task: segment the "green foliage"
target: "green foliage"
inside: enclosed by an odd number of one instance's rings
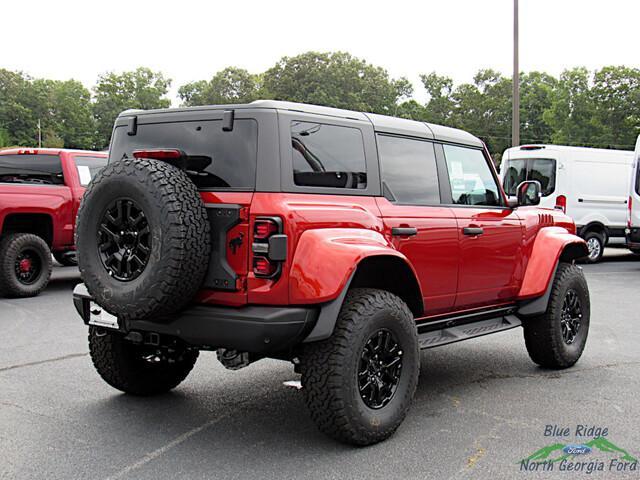
[[[153,71],[147,68],[141,67],[133,71],[118,73],[109,72],[100,76],[94,89],[95,102],[93,106],[93,110],[97,126],[97,146],[101,148],[106,147],[109,142],[114,122],[119,113],[128,109],[153,109],[170,107],[171,101],[165,97],[171,84],[171,80],[164,77],[162,73]]]
[[[186,84],[179,88],[178,94],[185,106],[210,105],[237,103],[248,103],[259,98],[259,87],[260,81],[259,76],[251,74],[246,70],[234,67],[228,67],[223,70],[215,74],[212,79],[208,81],[202,80]]]
[[[398,101],[412,94],[412,86],[406,78],[392,79],[383,68],[372,65],[345,52],[326,53],[308,52],[294,57],[284,57],[264,73],[262,94],[267,98],[297,102],[309,103],[341,108],[394,115],[398,108]]]
[[[392,79],[385,69],[343,52],[328,53],[308,52],[292,57],[283,57],[274,66],[262,73],[254,74],[238,67],[228,67],[218,72],[210,80],[199,80],[181,86],[177,92],[184,106],[214,104],[247,103],[259,98],[294,101],[392,115],[465,129],[484,139],[496,160],[511,143],[511,78],[490,69],[480,70],[469,83],[454,84],[452,79],[434,72],[421,75],[420,80],[429,98],[424,104],[411,97],[414,89],[406,78]],[[108,145],[115,117],[124,110],[164,108],[171,105],[167,93],[172,81],[146,67],[132,71],[100,75],[92,94],[80,82],[34,79],[23,73],[0,69],[0,147],[10,145],[37,146],[39,120],[44,145],[77,148],[102,148]],[[581,67],[567,70],[557,78],[541,71],[521,74],[521,139],[523,143],[549,143],[631,149],[640,133],[640,69],[621,66],[609,66],[593,72]]]

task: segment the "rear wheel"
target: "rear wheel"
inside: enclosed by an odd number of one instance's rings
[[[600,261],[603,255],[604,251],[605,243],[605,239],[604,235],[596,232],[589,232],[583,237],[586,243],[589,251],[588,256],[584,260],[588,263],[596,263]]]
[[[52,267],[51,252],[45,241],[36,235],[24,233],[6,235],[0,242],[0,294],[12,297],[30,297],[38,295],[47,285],[49,281]]]
[[[125,339],[121,333],[111,332],[95,327],[90,327],[89,334],[89,345],[91,358],[98,373],[108,384],[117,389],[129,394],[145,396],[163,393],[173,389],[185,379],[192,369],[198,357],[199,352],[193,349],[179,348],[168,349],[135,344]]]
[[[381,441],[392,435],[406,416],[414,395],[419,374],[420,361],[416,327],[411,312],[402,300],[389,292],[375,289],[353,289],[347,296],[339,315],[333,335],[329,339],[306,346],[302,358],[302,384],[306,403],[312,418],[322,432],[340,441],[358,445],[367,445]]]
[[[525,342],[530,358],[536,363],[543,367],[560,369],[569,367],[575,364],[581,356],[586,344],[588,334],[590,318],[590,302],[587,284],[581,269],[574,265],[560,262],[555,277],[546,313],[538,317],[528,319],[523,322]]]

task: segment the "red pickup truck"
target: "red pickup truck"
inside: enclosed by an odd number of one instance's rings
[[[47,286],[51,273],[52,264],[51,253],[61,265],[75,265],[74,235],[76,214],[86,187],[94,174],[107,163],[107,153],[100,152],[59,149],[17,149],[0,150],[0,295],[16,297],[28,297],[37,295]]]

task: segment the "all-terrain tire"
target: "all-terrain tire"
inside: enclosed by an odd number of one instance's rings
[[[557,369],[568,368],[575,364],[581,356],[586,344],[588,334],[590,318],[590,301],[588,287],[581,268],[575,265],[566,263],[560,263],[556,272],[547,309],[545,313],[534,318],[530,318],[523,321],[523,328],[526,347],[530,357],[534,362],[543,367]],[[563,335],[563,310],[566,301],[570,303],[571,291],[575,293],[579,302],[581,315],[579,327],[572,342],[568,344]]]
[[[74,253],[70,255],[65,252],[56,252],[52,255],[58,263],[63,266],[67,267],[76,266],[78,265],[77,257]]]
[[[387,291],[375,289],[353,289],[348,293],[341,310],[333,334],[329,339],[306,345],[301,358],[302,389],[311,417],[321,431],[338,441],[358,445],[368,445],[382,441],[393,434],[404,419],[411,404],[416,388],[419,374],[420,358],[416,326],[411,311],[401,299]],[[365,345],[381,331],[390,331],[402,351],[401,368],[397,387],[387,404],[379,408],[370,408],[361,395],[358,380]]]
[[[0,295],[11,297],[32,297],[41,293],[49,283],[52,267],[51,252],[46,242],[41,238],[35,235],[26,233],[17,233],[4,236],[0,242]],[[20,258],[28,260],[28,265],[34,269],[32,275],[27,275],[28,272],[20,270]]]
[[[580,260],[582,261],[580,262],[594,264],[600,262],[604,253],[604,250],[606,242],[604,235],[597,232],[589,232],[585,234],[584,239],[588,246],[589,250],[589,255]]]
[[[170,360],[164,359],[157,362],[149,361],[143,357],[155,354],[152,347],[138,345],[126,340],[122,334],[103,330],[97,327],[89,327],[89,342],[90,356],[97,371],[106,383],[117,389],[129,394],[143,396],[148,396],[166,392],[178,386],[189,374],[198,358],[199,352],[194,349],[186,349],[173,353]]]
[[[78,213],[76,236],[80,272],[88,290],[98,304],[109,312],[124,319],[138,319],[170,314],[179,310],[191,300],[201,286],[208,266],[210,251],[210,228],[205,208],[196,187],[185,172],[167,163],[150,159],[125,159],[109,164],[94,177],[85,194]],[[106,246],[100,243],[98,232],[103,228],[117,202],[130,202],[145,215],[147,242],[147,263],[136,277],[123,280],[108,269],[99,249]],[[116,235],[115,245],[120,248],[120,244]],[[134,232],[136,236],[143,232]]]

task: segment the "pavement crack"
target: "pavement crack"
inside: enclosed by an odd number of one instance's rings
[[[38,361],[28,362],[20,364],[11,365],[6,367],[1,367],[0,372],[3,372],[21,368],[56,362],[79,357],[87,356],[90,352],[86,352],[82,353],[78,353],[70,354],[59,357],[52,358]]]

